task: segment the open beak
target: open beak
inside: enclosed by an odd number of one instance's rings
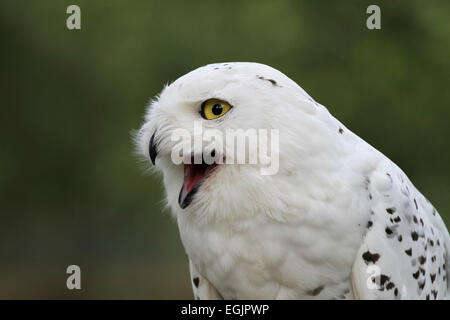
[[[178,201],[181,208],[184,209],[190,204],[195,194],[198,190],[202,182],[212,173],[215,168],[217,168],[217,164],[213,164],[209,165],[205,163],[199,164],[193,164],[193,159],[191,159],[191,164],[184,164],[184,179],[182,187],[180,191]]]
[[[195,194],[198,190],[201,184],[217,166],[217,164],[213,164],[209,165],[203,162],[203,160],[201,164],[194,164],[194,159],[192,156],[191,160],[191,164],[184,164],[184,179],[182,187],[180,191],[178,201],[181,208],[184,209],[190,204]],[[152,164],[155,165],[157,154],[157,147],[155,139],[155,132],[152,136],[150,140],[149,147],[149,154]]]

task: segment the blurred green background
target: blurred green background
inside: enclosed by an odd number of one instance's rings
[[[372,32],[366,28],[366,7],[374,1],[112,1],[30,1],[2,0],[0,4],[1,74],[0,241],[0,298],[132,298],[141,299],[192,298],[186,260],[175,223],[162,206],[163,192],[159,178],[147,175],[133,154],[130,132],[140,126],[147,101],[161,90],[164,84],[195,68],[209,63],[231,61],[254,61],[271,65],[291,77],[347,126],[397,163],[450,223],[449,151],[450,123],[450,1],[376,1],[381,8],[382,30]],[[66,266],[78,264],[82,271],[82,291],[66,290]],[[69,31],[66,27],[66,8],[70,3],[81,6],[81,31]]]

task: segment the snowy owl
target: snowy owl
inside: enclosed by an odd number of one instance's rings
[[[136,135],[137,151],[153,164],[153,170],[162,173],[166,194],[166,202],[178,224],[181,239],[188,257],[193,291],[195,299],[446,299],[449,295],[449,262],[450,238],[444,222],[434,207],[414,186],[403,171],[389,159],[343,125],[293,81],[282,73],[266,65],[255,63],[220,63],[201,67],[181,77],[166,87],[149,105],[144,123]],[[193,122],[199,122],[206,128],[224,132],[228,129],[278,129],[278,171],[274,174],[261,174],[262,163],[173,163],[174,131],[180,128],[194,135]],[[207,153],[223,159],[227,153],[218,148],[197,150],[193,146],[190,157]]]

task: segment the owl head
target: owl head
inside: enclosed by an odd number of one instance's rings
[[[326,109],[315,101],[297,84],[282,73],[266,65],[255,63],[220,63],[207,65],[190,72],[165,87],[162,91],[148,106],[145,121],[136,136],[137,151],[157,171],[162,173],[166,194],[167,204],[176,216],[200,216],[204,218],[226,219],[252,215],[266,214],[276,217],[290,201],[287,192],[298,179],[298,175],[310,173],[311,167],[324,148],[332,152],[334,147],[329,126],[333,120]],[[244,134],[245,150],[237,148],[240,134]],[[234,144],[229,137],[229,132],[235,133]],[[256,139],[248,136],[256,132]]]

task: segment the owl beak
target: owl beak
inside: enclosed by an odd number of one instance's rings
[[[155,165],[155,161],[157,154],[156,145],[154,140],[156,131],[152,136],[150,140],[149,147],[149,154],[152,164]]]
[[[189,206],[192,201],[193,197],[198,190],[200,186],[200,182],[195,185],[188,192],[185,181],[180,191],[178,201],[181,208],[182,209],[184,209]]]
[[[181,208],[184,209],[190,205],[194,196],[198,190],[201,184],[212,172],[217,166],[217,164],[208,165],[208,164],[203,163],[201,164],[184,164],[184,179],[183,184],[180,191],[178,201]]]

